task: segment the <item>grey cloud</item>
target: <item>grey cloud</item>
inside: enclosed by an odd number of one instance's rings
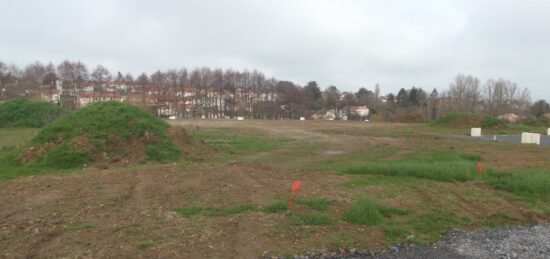
[[[344,90],[355,90],[361,86],[372,87],[379,82],[384,92],[394,92],[403,87],[418,86],[430,90],[435,87],[444,90],[457,73],[471,73],[485,80],[491,77],[504,77],[530,89],[534,98],[550,98],[548,68],[550,64],[550,29],[550,2],[543,0],[517,1],[430,0],[414,1],[397,0],[381,1],[318,1],[308,0],[254,1],[250,0],[216,1],[132,1],[128,0],[70,1],[2,1],[1,5],[6,11],[0,24],[0,59],[22,65],[37,60],[59,62],[65,59],[80,59],[92,67],[100,63],[115,71],[138,73],[183,66],[191,68],[199,66],[259,69],[268,75],[301,83],[316,79],[323,87],[333,84]]]

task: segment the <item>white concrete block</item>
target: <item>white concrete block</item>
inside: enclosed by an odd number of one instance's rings
[[[548,128],[547,133],[547,135],[550,135],[550,128]]]
[[[532,133],[523,132],[521,136],[521,143],[524,144],[529,144],[531,140],[531,136],[529,135]]]
[[[524,144],[535,144],[540,145],[541,138],[541,134],[532,133],[524,132],[521,136],[521,143]]]
[[[541,135],[542,134],[538,134],[532,133],[531,136],[531,144],[535,144],[540,145]]]
[[[481,135],[481,128],[472,128],[471,131],[471,136],[474,137],[480,137]]]
[[[239,116],[238,118],[237,116],[237,120],[242,121],[244,120],[244,117]]]
[[[300,117],[300,121],[305,121],[305,117]]]

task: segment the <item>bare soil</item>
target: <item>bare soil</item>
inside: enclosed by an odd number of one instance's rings
[[[291,254],[316,249],[337,249],[342,246],[352,246],[367,249],[384,249],[388,244],[380,228],[352,225],[342,221],[330,226],[290,226],[286,213],[267,214],[259,210],[230,216],[212,217],[201,215],[185,218],[174,212],[173,208],[194,206],[226,208],[241,204],[252,204],[260,208],[276,201],[286,201],[291,182],[298,179],[303,183],[298,195],[304,198],[325,198],[335,202],[327,213],[336,220],[358,195],[372,195],[389,205],[415,209],[448,207],[455,213],[475,220],[466,228],[477,228],[480,222],[474,219],[485,217],[499,210],[527,222],[550,221],[540,215],[535,215],[518,200],[507,193],[496,191],[478,181],[458,184],[427,181],[420,181],[424,188],[417,188],[388,185],[364,186],[352,189],[341,186],[353,176],[309,170],[299,163],[309,164],[326,159],[381,146],[391,146],[399,148],[398,154],[410,152],[427,145],[438,147],[480,152],[489,165],[501,168],[512,168],[525,165],[525,161],[544,166],[550,166],[547,160],[550,149],[517,151],[517,145],[481,143],[476,145],[430,135],[409,136],[409,126],[397,124],[370,124],[349,122],[247,121],[177,121],[172,123],[191,132],[206,129],[225,129],[235,132],[261,132],[264,136],[290,138],[297,143],[314,144],[319,143],[320,150],[314,150],[301,157],[290,158],[285,154],[295,151],[293,147],[284,146],[264,154],[253,154],[248,158],[231,157],[217,160],[221,152],[215,148],[185,145],[189,138],[184,131],[171,130],[170,135],[179,140],[178,145],[188,147],[183,156],[192,157],[173,164],[149,164],[111,168],[107,170],[87,169],[71,173],[23,177],[0,183],[0,257],[143,257],[164,258],[168,257],[201,258],[257,258],[265,251],[275,254]],[[293,211],[310,211],[305,206],[296,205]],[[482,193],[484,197],[465,195],[465,192]],[[387,195],[383,193],[395,190],[397,194]],[[387,132],[389,136],[380,136],[380,132]]]

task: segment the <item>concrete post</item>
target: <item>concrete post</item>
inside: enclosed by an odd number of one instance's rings
[[[481,137],[481,128],[471,128],[471,136],[474,137]]]

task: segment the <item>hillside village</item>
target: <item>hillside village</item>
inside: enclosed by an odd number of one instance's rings
[[[228,112],[235,103],[245,103],[276,102],[278,96],[277,92],[256,93],[251,90],[236,89],[235,93],[224,91],[219,91],[212,87],[198,89],[192,86],[178,87],[172,87],[165,85],[146,84],[145,86],[121,81],[108,82],[100,84],[90,81],[84,82],[73,88],[63,87],[62,80],[56,80],[54,85],[40,85],[37,89],[24,91],[17,96],[57,104],[68,110],[73,110],[100,101],[116,101],[149,108],[156,112],[157,116],[171,118],[209,118],[214,119],[223,118],[228,119],[241,115],[238,113]],[[322,114],[313,114],[307,119],[322,120],[348,120],[348,111],[331,109]],[[356,105],[350,107],[352,113],[363,118],[367,119],[371,113],[367,105]],[[248,114],[253,114],[254,105],[245,108]],[[386,96],[380,99],[385,102]],[[1,92],[7,92],[4,87]],[[285,108],[283,104],[281,109]]]
[[[51,62],[45,65],[38,61],[19,69],[16,65],[0,62],[0,101],[19,97],[56,103],[68,111],[100,101],[117,101],[142,107],[163,118],[202,118],[206,119],[231,118],[263,119],[368,120],[395,122],[425,122],[435,120],[451,112],[461,112],[475,114],[484,114],[510,122],[532,117],[538,118],[547,116],[550,112],[550,105],[544,100],[532,101],[528,90],[510,81],[502,79],[489,79],[483,84],[476,76],[458,74],[449,86],[449,90],[440,92],[435,88],[429,93],[420,87],[402,88],[396,93],[382,94],[378,83],[370,90],[362,86],[355,91],[342,91],[332,84],[322,90],[315,80],[303,85],[267,77],[260,71],[204,68],[159,70],[151,74],[142,73],[135,77],[129,73],[124,75],[120,72],[113,74],[100,64],[89,73],[86,64],[66,60],[56,67]]]

